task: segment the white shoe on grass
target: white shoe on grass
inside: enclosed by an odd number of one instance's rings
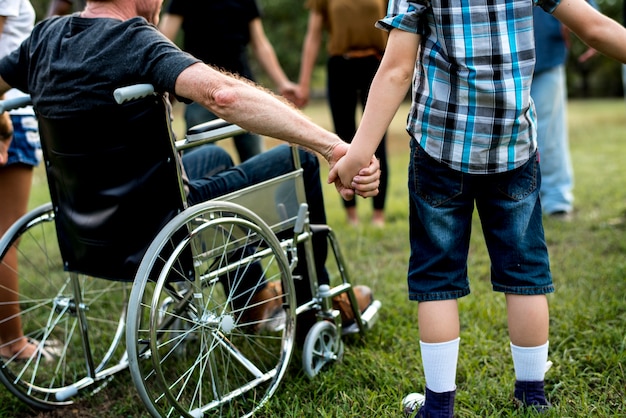
[[[425,402],[425,396],[420,393],[410,393],[403,398],[402,403],[403,413],[405,417],[413,417],[416,412]]]
[[[549,360],[546,362],[545,371],[547,373],[549,371],[553,364],[553,362]]]

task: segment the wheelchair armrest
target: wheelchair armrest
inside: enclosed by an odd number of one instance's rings
[[[32,102],[30,96],[23,96],[21,97],[13,98],[0,101],[0,113],[32,105]]]
[[[187,132],[186,137],[182,140],[176,142],[176,146],[179,151],[187,148],[193,147],[207,143],[211,143],[246,132],[245,130],[234,124],[227,122],[222,119],[216,119],[191,127]]]

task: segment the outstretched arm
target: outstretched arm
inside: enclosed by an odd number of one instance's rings
[[[298,105],[303,108],[308,102],[310,94],[310,86],[312,75],[321,45],[323,28],[323,16],[318,12],[311,10],[309,14],[307,29],[303,46],[299,78],[299,85],[303,99]]]
[[[606,55],[623,63],[626,63],[626,28],[614,20],[596,10],[588,3],[584,0],[562,0],[553,12],[553,15],[576,34],[582,41],[592,48],[597,50]]]
[[[175,93],[179,96],[187,98],[201,104],[221,118],[229,122],[234,123],[246,130],[299,145],[312,150],[322,155],[332,167],[346,152],[348,145],[335,134],[319,126],[285,99],[245,79],[228,75],[202,63],[196,63],[183,71],[176,80]],[[377,195],[378,179],[366,184],[360,184],[358,188],[350,187],[351,181],[346,184],[335,182],[337,188],[344,198],[351,199],[355,192],[365,197]],[[371,159],[368,158],[360,169],[371,165]]]

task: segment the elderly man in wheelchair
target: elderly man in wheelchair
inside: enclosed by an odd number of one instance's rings
[[[236,126],[321,153],[331,167],[347,152],[349,145],[317,125],[284,100],[248,82],[211,68],[178,48],[156,30],[162,0],[90,0],[82,13],[42,21],[20,48],[0,61],[0,94],[13,87],[29,93],[38,117],[52,203],[30,212],[0,239],[0,262],[19,282],[19,291],[3,284],[2,289],[19,296],[24,318],[26,342],[36,345],[40,354],[52,344],[62,341],[61,354],[67,358],[78,345],[85,351],[85,376],[73,381],[63,372],[68,362],[45,368],[46,355],[20,359],[18,353],[1,361],[0,380],[18,397],[35,407],[46,408],[67,405],[77,393],[93,389],[117,371],[128,366],[141,397],[152,416],[200,416],[211,413],[247,416],[255,412],[272,394],[283,376],[293,348],[294,323],[300,324],[299,342],[313,325],[315,338],[306,337],[304,369],[313,377],[325,363],[342,357],[342,345],[336,341],[347,321],[355,321],[362,332],[373,315],[360,315],[374,300],[367,286],[352,287],[348,281],[331,289],[325,264],[330,243],[342,275],[345,271],[334,235],[326,223],[317,156],[307,150],[281,145],[235,167],[225,150],[208,144],[184,150],[181,164],[171,129],[167,93],[185,102],[196,101]],[[102,354],[85,326],[96,304],[113,299],[110,303],[129,303],[118,324],[112,321],[111,343]],[[54,262],[45,261],[46,268],[34,269],[54,291],[30,278],[25,265],[11,265],[7,254],[40,248],[45,234],[54,236],[59,248]],[[334,178],[329,179],[344,198],[376,196],[380,172],[375,158],[347,185]],[[113,99],[120,87],[149,84],[155,91]],[[288,198],[268,204],[280,214],[270,222],[250,209],[263,209],[273,195]],[[126,347],[118,363],[109,367],[125,325]],[[55,228],[42,234],[29,233],[37,226],[51,223]],[[9,141],[0,140],[0,165],[5,160]],[[19,263],[42,267],[29,253]],[[43,319],[33,316],[49,301],[50,308]],[[116,291],[127,293],[126,283],[132,283],[129,297],[112,298]],[[91,277],[103,279],[111,285],[92,284]],[[108,322],[102,320],[96,330],[103,334]],[[43,296],[25,299],[30,290]],[[312,321],[296,320],[313,312]],[[79,366],[70,365],[74,376]]]

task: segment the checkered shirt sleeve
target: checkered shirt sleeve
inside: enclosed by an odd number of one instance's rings
[[[476,174],[488,174],[508,171],[523,165],[536,150],[536,124],[530,89],[535,59],[533,31],[532,0],[521,0],[390,0],[388,15],[377,24],[385,29],[395,28],[423,35],[414,74],[412,102],[407,129],[430,156],[456,170]]]

